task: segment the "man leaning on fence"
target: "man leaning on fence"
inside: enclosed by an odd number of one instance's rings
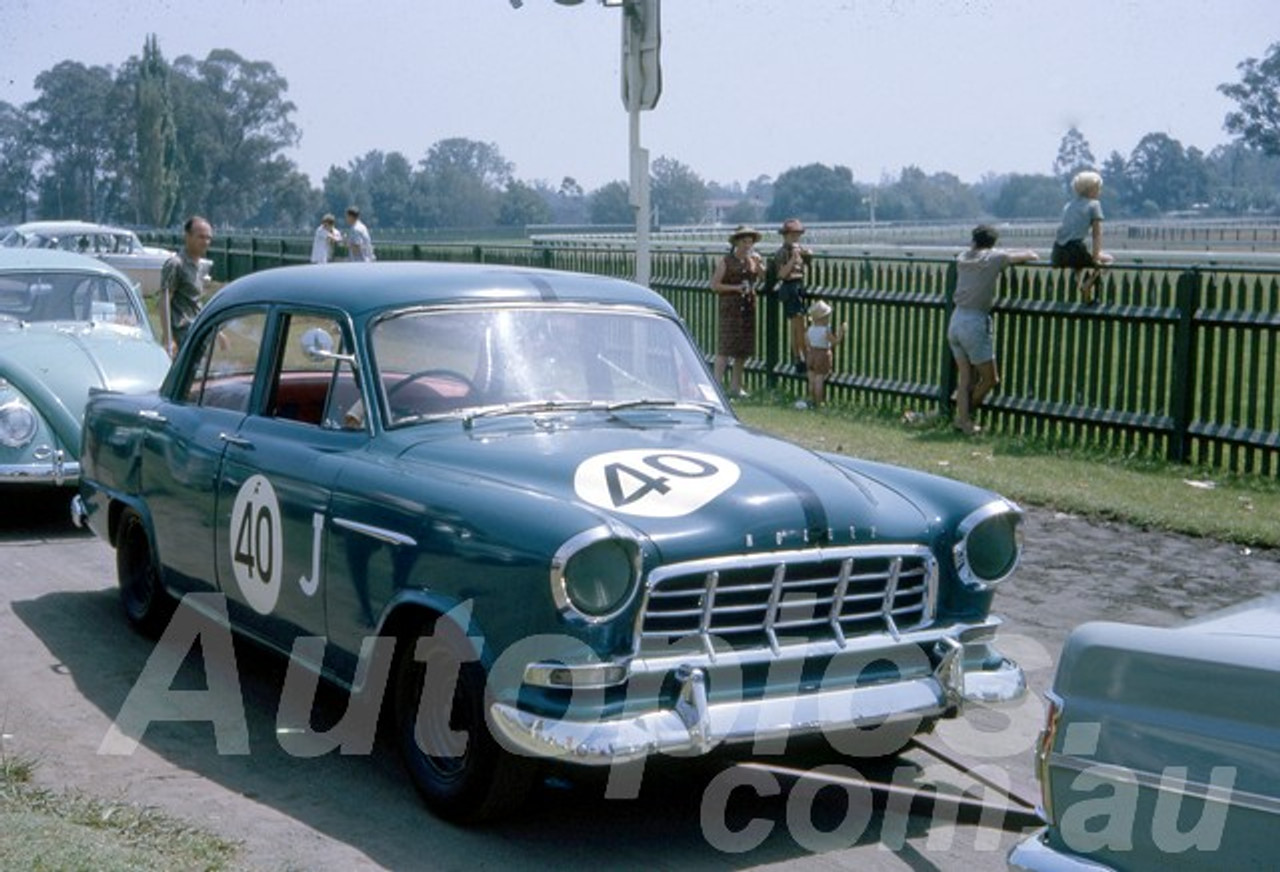
[[[1038,259],[1036,252],[1028,249],[1013,251],[995,248],[998,232],[990,225],[980,225],[972,231],[972,246],[957,257],[957,277],[954,299],[955,308],[948,326],[947,336],[958,370],[954,427],[964,433],[973,434],[979,429],[972,420],[972,415],[986,396],[1000,382],[995,357],[991,313],[994,303],[998,280],[1005,267]]]

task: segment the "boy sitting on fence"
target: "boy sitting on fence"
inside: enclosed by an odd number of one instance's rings
[[[1103,216],[1099,198],[1103,182],[1099,174],[1092,171],[1082,171],[1073,176],[1072,187],[1077,196],[1064,207],[1062,219],[1051,252],[1051,266],[1070,268],[1084,305],[1091,305],[1096,301],[1095,288],[1103,267],[1113,262],[1113,257],[1102,250],[1102,228]],[[1084,242],[1086,234],[1091,237],[1092,251]]]

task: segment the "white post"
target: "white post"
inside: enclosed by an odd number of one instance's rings
[[[635,211],[636,232],[635,237],[635,282],[648,287],[651,275],[650,232],[650,185],[648,152],[640,144],[640,121],[642,92],[641,65],[641,41],[639,37],[628,39],[624,31],[623,40],[628,49],[625,61],[628,67],[629,86],[627,92],[629,128],[630,201]],[[622,17],[623,29],[633,27],[630,16],[624,13]]]

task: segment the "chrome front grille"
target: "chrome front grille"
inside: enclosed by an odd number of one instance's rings
[[[651,573],[640,623],[640,652],[656,654],[699,648],[714,658],[715,650],[769,648],[776,653],[787,643],[833,640],[842,648],[851,637],[879,633],[898,634],[928,625],[934,615],[937,571],[930,551],[923,547],[852,546],[844,548],[747,555],[661,567]]]

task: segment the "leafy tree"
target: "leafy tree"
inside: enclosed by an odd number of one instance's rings
[[[376,219],[376,226],[387,227],[409,227],[418,224],[419,205],[416,200],[413,166],[405,155],[396,150],[383,156],[378,152],[380,160],[367,166],[363,181],[368,194],[368,208],[372,217]]]
[[[1187,157],[1180,142],[1163,133],[1149,133],[1142,138],[1132,152],[1127,163],[1126,179],[1130,187],[1131,203],[1139,204],[1140,211],[1148,214],[1186,208],[1192,201],[1188,198],[1189,170]]]
[[[1227,132],[1239,136],[1244,143],[1268,155],[1280,155],[1280,41],[1271,45],[1262,61],[1252,58],[1247,59],[1236,66],[1241,73],[1241,82],[1220,85],[1218,90],[1236,102],[1239,107],[1225,116],[1224,127]]]
[[[429,227],[486,227],[496,224],[500,194],[512,177],[512,167],[495,145],[462,138],[440,140],[432,146],[420,164],[416,179],[423,225]]]
[[[297,107],[285,97],[288,83],[269,62],[248,61],[228,49],[215,49],[201,62],[187,55],[176,59],[172,69],[186,80],[183,86],[174,88],[175,111],[180,121],[178,133],[183,181],[180,213],[203,212],[216,221],[240,224],[261,210],[262,193],[270,188],[269,174],[282,150],[297,144],[300,134],[290,117]]]
[[[888,219],[933,220],[971,217],[981,210],[976,193],[952,174],[943,172],[927,176],[919,167],[909,166],[902,170],[899,179],[880,192],[878,207],[881,217]]]
[[[723,219],[725,223],[734,225],[745,224],[754,224],[760,221],[763,216],[763,211],[759,203],[753,200],[744,198],[723,212]]]
[[[37,148],[32,137],[32,125],[22,110],[0,100],[0,221],[19,223],[28,220],[35,183],[35,172],[37,157]]]
[[[1113,151],[1103,164],[1101,170],[1104,181],[1104,185],[1101,198],[1105,213],[1109,218],[1121,215],[1135,214],[1140,210],[1141,202],[1135,202],[1135,193],[1129,180],[1128,161],[1117,151]]]
[[[778,222],[793,216],[808,221],[831,221],[854,220],[862,213],[859,191],[853,181],[852,171],[844,166],[829,167],[819,162],[804,166],[788,169],[774,181],[772,202],[766,211],[766,218]]]
[[[588,198],[588,213],[592,224],[634,224],[635,218],[630,201],[629,185],[621,181],[613,181],[594,191]]]
[[[315,224],[321,209],[321,194],[311,186],[308,177],[300,172],[292,162],[282,157],[276,157],[268,168],[269,188],[264,191],[259,211],[248,220],[249,225],[261,227],[284,228],[310,227]]]
[[[666,157],[659,157],[653,163],[651,170],[651,199],[654,212],[662,223],[675,225],[698,223],[704,219],[707,209],[707,189],[703,180],[687,166],[676,160]]]
[[[169,86],[169,66],[161,55],[156,37],[150,34],[146,41],[138,71],[135,102],[137,149],[135,184],[138,214],[143,223],[163,228],[177,222],[174,208],[177,202],[179,179],[177,168],[177,140],[172,101]]]
[[[1059,179],[1051,176],[1012,174],[1005,179],[990,206],[992,214],[1000,218],[1040,218],[1057,217],[1064,203],[1062,185]]]
[[[1232,214],[1280,212],[1280,157],[1271,156],[1238,141],[1215,148],[1205,160],[1209,176],[1208,201],[1214,209]]]
[[[35,83],[39,96],[24,108],[31,121],[34,144],[42,151],[47,162],[39,184],[39,213],[46,218],[82,218],[101,221],[105,216],[103,197],[107,183],[110,139],[103,134],[114,126],[115,120],[108,114],[113,82],[113,71],[106,67],[88,67],[76,62],[64,61],[37,76]]]
[[[535,187],[517,180],[511,180],[502,195],[499,203],[498,224],[509,227],[522,227],[533,224],[546,224],[551,217],[551,210],[545,198]]]
[[[1083,170],[1095,169],[1097,165],[1096,160],[1087,141],[1081,132],[1073,124],[1062,138],[1053,167],[1054,174],[1068,187],[1075,174]]]
[[[584,190],[575,178],[566,176],[562,179],[559,189],[555,191],[547,190],[541,191],[551,211],[553,222],[563,224],[581,224],[587,222],[587,199]]]

